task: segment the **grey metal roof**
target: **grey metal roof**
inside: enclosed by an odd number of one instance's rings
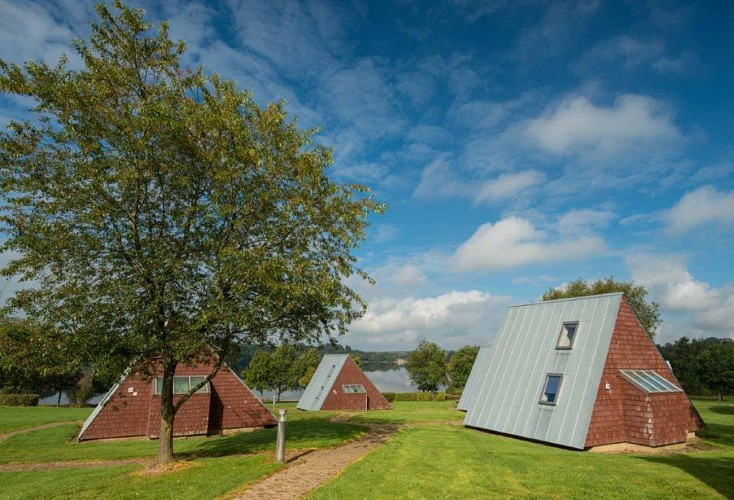
[[[311,380],[306,388],[297,405],[298,409],[310,411],[315,411],[320,410],[326,397],[331,389],[336,378],[341,370],[349,355],[347,354],[328,354],[324,355]]]
[[[583,449],[622,294],[610,294],[542,302],[510,307],[502,322],[491,356],[485,359],[482,367],[475,366],[480,372],[476,400],[467,405],[466,425],[575,448]],[[539,404],[548,374],[562,374],[562,379],[555,405]],[[556,349],[563,322],[579,322],[572,349]]]
[[[481,386],[481,381],[488,368],[488,361],[492,352],[491,348],[487,347],[481,347],[478,353],[464,388],[460,399],[457,405],[457,409],[463,411],[467,411],[472,403],[478,399],[478,392]]]

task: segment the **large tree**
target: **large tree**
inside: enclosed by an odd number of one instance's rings
[[[456,391],[460,390],[464,388],[468,379],[479,351],[479,346],[464,346],[455,352],[448,363],[448,373],[450,380],[450,389]]]
[[[446,383],[446,370],[445,353],[437,344],[424,339],[420,341],[416,349],[409,354],[405,366],[410,378],[412,384],[422,391],[429,391],[434,393],[438,390],[439,386]]]
[[[7,238],[0,249],[21,255],[2,270],[2,276],[17,276],[36,285],[14,294],[2,312],[7,317],[28,317],[60,334],[87,363],[135,363],[134,368],[149,374],[162,370],[161,424],[158,463],[173,462],[173,426],[176,413],[204,381],[174,403],[173,378],[177,365],[214,357],[215,372],[237,341],[264,342],[276,338],[304,339],[344,333],[347,325],[364,311],[364,302],[343,280],[356,272],[353,250],[364,238],[368,214],[380,209],[361,186],[336,184],[324,172],[332,162],[331,150],[312,144],[312,131],[301,130],[286,115],[282,103],[260,107],[232,81],[181,66],[184,43],[170,41],[166,22],[153,34],[141,10],[129,9],[116,0],[113,11],[99,4],[89,40],[75,42],[83,67],[71,70],[63,58],[56,67],[28,61],[23,67],[0,60],[0,91],[35,101],[33,120],[11,123],[0,135],[0,229]]]
[[[542,300],[546,301],[564,298],[576,297],[618,292],[623,292],[624,296],[650,337],[653,338],[657,332],[657,328],[662,321],[659,314],[659,304],[655,302],[648,302],[646,298],[648,291],[642,286],[636,286],[633,282],[615,281],[612,276],[589,282],[581,278],[571,282],[560,288],[551,288],[543,295]]]

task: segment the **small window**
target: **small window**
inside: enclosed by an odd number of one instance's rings
[[[342,386],[345,393],[348,394],[366,393],[366,391],[363,385],[361,384],[350,384],[348,385],[344,385]]]
[[[557,349],[571,349],[578,330],[578,322],[564,322],[561,329],[557,344]]]
[[[190,389],[206,378],[203,376],[175,376],[173,382],[174,395],[187,393]],[[162,394],[163,377],[156,377],[154,380],[154,394],[158,395]],[[203,387],[196,391],[196,393],[209,393],[209,385],[207,382]]]
[[[644,392],[651,393],[680,392],[683,390],[676,386],[661,376],[656,372],[652,370],[620,370],[622,376]]]
[[[546,380],[542,394],[539,402],[542,404],[551,405],[555,405],[560,388],[562,377],[560,374],[548,374]]]

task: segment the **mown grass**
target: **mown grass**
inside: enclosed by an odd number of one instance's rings
[[[200,498],[214,498],[270,473],[281,467],[270,458],[263,455],[238,456],[198,459],[190,462],[180,469],[161,474],[141,473],[141,466],[136,465],[15,472],[0,473],[0,498],[28,499],[43,498]]]
[[[117,441],[90,441],[78,443],[73,440],[78,430],[76,423],[52,428],[33,431],[11,437],[0,443],[0,463],[35,463],[82,460],[111,460],[152,457],[156,455],[158,442],[143,438]],[[266,429],[224,436],[176,438],[173,446],[178,457],[184,459],[258,453],[273,449],[276,437],[276,429]],[[287,428],[287,441],[289,449],[327,448],[357,438],[365,431],[364,427],[351,423],[337,424],[329,422],[328,416],[314,413],[292,417]]]
[[[67,421],[72,422],[85,420],[91,412],[93,408],[44,407],[46,406],[32,407],[0,406],[0,433],[37,426],[50,423]]]
[[[390,441],[350,467],[338,478],[312,493],[310,498],[321,499],[365,497],[370,498],[444,498],[529,497],[579,498],[590,497],[619,498],[647,498],[682,497],[693,498],[734,497],[734,410],[726,404],[707,401],[695,401],[709,427],[703,443],[711,446],[710,450],[664,455],[628,454],[606,455],[567,450],[447,424],[415,426],[404,429]]]
[[[392,410],[370,411],[356,412],[349,422],[379,423],[390,424],[399,424],[403,425],[442,421],[452,421],[463,420],[465,414],[455,409],[456,401],[446,401],[442,402],[391,402]]]

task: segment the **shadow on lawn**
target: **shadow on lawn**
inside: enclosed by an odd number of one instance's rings
[[[734,456],[722,456],[712,457],[707,453],[677,454],[645,457],[644,460],[651,462],[673,466],[678,468],[713,488],[726,498],[734,498]],[[712,444],[730,448],[734,448],[734,425],[725,425],[718,423],[711,423],[708,430],[699,432],[698,436]],[[710,408],[712,412],[734,415],[734,408],[723,406],[715,406]]]
[[[286,448],[290,450],[308,448],[329,447],[357,437],[365,431],[364,427],[352,424],[344,424],[331,422],[323,417],[301,418],[288,423],[286,429]],[[257,453],[275,449],[276,437],[276,428],[225,436],[216,436],[202,441],[193,448],[177,452],[177,456],[184,458],[218,457],[235,454],[242,454]]]

